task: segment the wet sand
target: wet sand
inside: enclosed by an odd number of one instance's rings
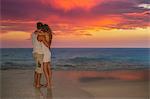
[[[150,88],[149,83],[148,78],[149,80],[149,76],[148,70],[126,70],[118,71],[120,70],[112,71],[61,71],[53,71],[52,79],[53,87],[50,89],[43,87],[39,89],[33,87],[33,70],[1,70],[1,89],[1,99],[148,99],[149,93],[148,89]],[[45,81],[43,77],[42,78],[42,84]]]

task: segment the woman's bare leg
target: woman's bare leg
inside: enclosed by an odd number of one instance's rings
[[[44,74],[46,79],[47,87],[50,88],[50,77],[48,71],[49,73],[48,69],[48,65],[49,67],[48,62],[44,62],[43,64],[43,68]]]
[[[47,67],[48,74],[50,78],[50,84],[52,87],[52,71],[50,67],[51,67],[51,63],[49,61],[48,65],[48,69]]]

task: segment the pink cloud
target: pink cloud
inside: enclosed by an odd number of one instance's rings
[[[42,2],[42,3],[52,6],[53,8],[62,9],[66,11],[73,9],[80,8],[87,10],[88,10],[97,5],[105,1],[106,0],[41,0]]]

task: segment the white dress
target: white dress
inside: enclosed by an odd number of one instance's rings
[[[51,54],[50,50],[47,46],[42,43],[42,48],[44,56],[43,58],[43,62],[50,62],[51,60]]]

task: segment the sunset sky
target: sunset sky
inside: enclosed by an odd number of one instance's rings
[[[36,28],[35,26],[36,22],[40,21],[49,25],[53,32],[53,38],[52,47],[62,48],[60,47],[79,48],[81,47],[86,48],[109,48],[132,47],[150,47],[149,41],[150,33],[150,22],[149,24],[150,16],[150,0],[1,0],[1,12],[2,16],[1,21],[1,30],[0,32],[1,48],[25,48],[32,47],[31,38],[31,34]]]

